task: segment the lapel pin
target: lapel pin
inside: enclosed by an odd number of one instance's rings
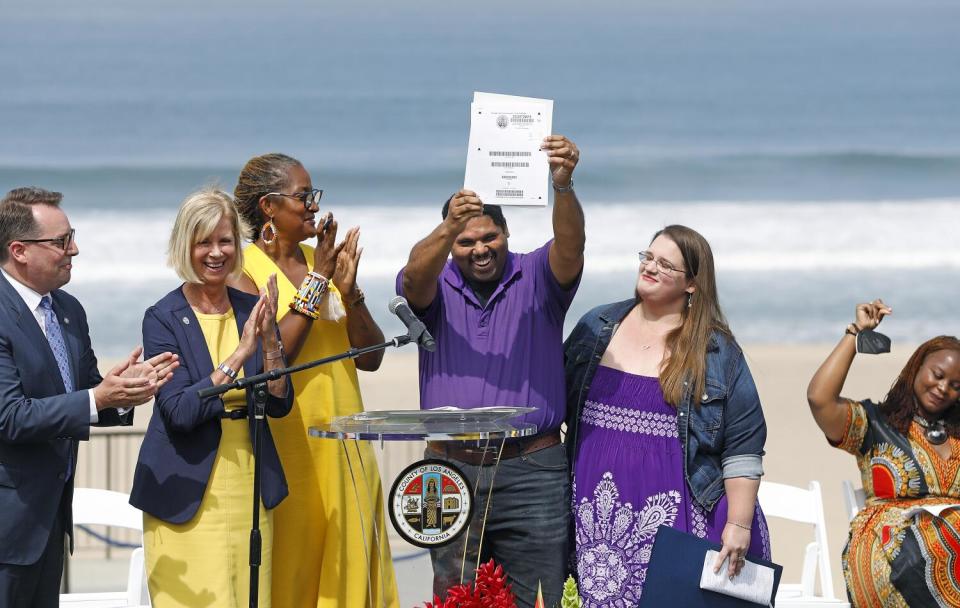
[[[68,317],[64,317],[63,320],[65,324],[69,324],[70,322],[70,321]]]
[[[190,323],[189,317],[185,316],[182,319],[182,320],[185,325],[189,325]]]

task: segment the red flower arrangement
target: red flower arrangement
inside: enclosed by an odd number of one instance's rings
[[[472,583],[462,584],[451,587],[447,592],[445,599],[441,601],[439,596],[434,596],[433,602],[425,602],[424,608],[516,608],[516,601],[510,586],[506,584],[506,576],[502,567],[498,565],[492,559],[477,569],[476,580]]]

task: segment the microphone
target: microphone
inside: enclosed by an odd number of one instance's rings
[[[426,328],[423,322],[414,314],[405,298],[401,296],[397,296],[390,301],[388,307],[389,312],[397,316],[408,330],[408,334],[413,342],[417,343],[420,348],[433,353],[436,349],[436,343]]]

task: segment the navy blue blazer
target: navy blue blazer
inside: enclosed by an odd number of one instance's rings
[[[140,452],[136,467],[130,501],[132,505],[162,520],[177,524],[188,522],[198,510],[211,473],[221,436],[221,416],[226,409],[219,395],[200,400],[196,392],[213,385],[211,377],[214,367],[196,315],[183,294],[181,285],[146,311],[142,327],[145,358],[168,351],[179,355],[180,365],[169,382],[159,389],[151,419]],[[261,443],[261,497],[265,507],[274,508],[288,495],[288,489],[279,458],[268,425],[263,425],[266,430]],[[258,298],[228,287],[228,294],[240,334]],[[293,402],[293,391],[288,379],[286,398],[267,397],[266,412],[268,416],[281,417],[290,412]],[[244,364],[245,377],[262,372],[263,354],[258,340],[257,350]],[[245,424],[239,420],[227,420],[225,424]],[[247,418],[252,437],[253,418]],[[248,408],[252,408],[252,398],[248,392]]]
[[[74,476],[67,477],[69,459],[76,463],[79,440],[89,439],[90,411],[88,390],[102,381],[90,342],[85,311],[74,297],[58,289],[51,293],[53,308],[58,317],[67,350],[75,392],[66,393],[56,360],[34,315],[4,276],[0,274],[0,564],[31,565],[39,559],[46,545],[61,504],[66,505],[65,526],[72,539],[72,501]],[[132,410],[122,417],[112,407],[99,412],[100,426],[132,423]]]

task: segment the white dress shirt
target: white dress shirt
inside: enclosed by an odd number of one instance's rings
[[[40,307],[41,298],[49,294],[39,294],[31,288],[23,284],[9,274],[4,269],[0,268],[0,272],[7,280],[20,296],[28,309],[32,311],[36,321],[37,321],[42,333],[46,336],[46,330],[44,320],[44,313]],[[90,409],[90,423],[93,424],[99,421],[98,411],[96,405],[93,389],[88,389]]]

